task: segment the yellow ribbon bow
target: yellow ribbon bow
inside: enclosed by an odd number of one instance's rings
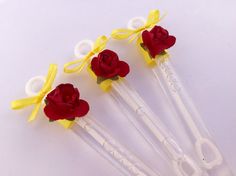
[[[105,47],[108,41],[108,38],[105,36],[101,36],[97,38],[94,44],[94,46],[92,50],[83,58],[69,62],[64,65],[64,72],[67,73],[73,73],[77,72],[78,73],[82,71],[82,70],[85,66],[89,62],[91,57],[97,53],[101,52]],[[73,68],[70,68],[71,67]]]
[[[51,64],[49,68],[47,76],[44,84],[42,88],[37,95],[32,97],[20,99],[18,100],[12,101],[11,106],[12,109],[21,109],[28,106],[32,105],[36,105],[35,106],[28,120],[30,122],[34,120],[35,119],[41,105],[41,103],[48,92],[51,90],[52,86],[53,83],[56,76],[57,70],[57,65],[53,64]]]
[[[133,30],[131,29],[122,28],[120,29],[116,29],[112,31],[111,37],[118,40],[130,38],[132,36],[133,36],[130,40],[130,42],[134,40],[142,31],[152,27],[156,25],[156,23],[157,23],[161,20],[159,10],[151,10],[149,14],[145,24],[142,26],[138,28]]]

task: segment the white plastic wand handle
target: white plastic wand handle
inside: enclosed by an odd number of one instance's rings
[[[111,137],[98,125],[93,121],[86,119],[80,118],[79,121],[74,123],[71,129],[77,134],[81,136],[84,140],[88,142],[90,138],[91,145],[94,149],[95,147],[99,153],[104,153],[104,157],[117,166],[116,168],[124,174],[128,175],[139,176],[159,176],[161,175],[154,172],[139,160],[135,156],[128,152],[125,148],[120,145]],[[37,76],[32,78],[27,82],[25,87],[25,91],[28,96],[33,96],[37,94],[40,89],[45,81],[45,78],[42,76]],[[80,132],[80,128],[84,130]]]
[[[113,82],[113,88],[117,93],[126,103],[129,107],[135,111],[138,116],[139,119],[135,119],[137,120],[141,120],[144,125],[148,128],[155,137],[162,145],[170,158],[171,158],[173,166],[175,173],[179,176],[202,176],[203,172],[202,171],[194,161],[184,154],[182,150],[179,146],[166,130],[162,122],[157,120],[154,124],[155,115],[154,114],[147,106],[138,94],[132,89],[124,83],[124,80],[123,80],[119,82]],[[191,169],[186,169],[186,165],[190,168]]]
[[[181,116],[186,123],[189,129],[196,140],[195,146],[196,148],[197,154],[198,156],[205,168],[210,169],[214,168],[213,167],[221,164],[223,160],[221,154],[213,142],[209,139],[205,137],[203,137],[193,119],[191,114],[186,106],[186,101],[181,98],[185,95],[184,92],[180,95],[180,94],[183,90],[183,89],[171,64],[169,61],[167,61],[159,64],[159,67],[153,68],[153,72],[155,76],[160,82],[164,87],[162,87],[167,94],[170,96],[167,96],[171,99],[175,106],[181,114]],[[204,153],[204,147],[208,147],[208,154]],[[211,159],[207,158],[210,156],[211,155]],[[210,152],[212,153],[209,155],[209,151]],[[187,97],[184,98],[187,99]]]
[[[167,63],[159,64],[161,68],[152,69],[156,77],[160,82],[162,84],[163,92],[169,95],[169,98],[173,100],[174,104],[178,110],[182,115],[183,119],[186,123],[196,140],[195,144],[196,152],[203,165],[206,169],[211,169],[216,166],[222,165],[223,161],[223,157],[216,146],[208,137],[204,137],[200,132],[198,127],[193,120],[193,113],[200,121],[200,118],[191,101],[183,101],[188,100],[188,96],[184,92],[179,82],[173,69],[170,64],[171,63],[165,62]],[[128,23],[128,29],[136,29],[145,24],[146,20],[142,17],[136,17],[131,19]],[[207,153],[203,151],[205,147],[208,149]],[[231,175],[224,171],[225,176]],[[193,111],[190,114],[189,110]],[[223,173],[219,174],[223,176]],[[186,106],[188,104],[191,106]]]
[[[83,132],[86,133],[91,137],[93,141],[93,145],[99,145],[101,149],[97,151],[101,153],[101,150],[107,155],[104,155],[110,159],[107,159],[113,163],[115,163],[114,162],[120,166],[119,168],[121,168],[128,172],[128,175],[139,176],[159,176],[161,175],[155,173],[145,165],[132,154],[130,153],[123,147],[119,144],[110,136],[99,126],[93,121],[84,118],[80,118],[72,128],[72,129],[75,133],[81,135],[79,134]],[[82,131],[78,131],[78,126],[84,130]],[[122,172],[125,173],[127,172]]]

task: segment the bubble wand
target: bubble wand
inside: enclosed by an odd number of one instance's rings
[[[148,132],[142,132],[147,139],[149,135],[153,135],[156,144],[158,143],[168,155],[174,171],[178,176],[189,176],[190,174],[193,176],[201,176],[204,174],[197,164],[190,157],[185,154],[161,121],[157,121],[156,119],[159,119],[148,107],[141,98],[136,92],[128,83],[124,78],[129,72],[129,68],[128,64],[123,61],[119,60],[118,56],[115,52],[105,48],[108,38],[104,36],[100,36],[94,43],[89,40],[84,40],[78,43],[75,48],[75,55],[77,59],[67,63],[64,66],[64,73],[80,73],[82,69],[86,66],[91,76],[97,80],[97,84],[101,87],[101,89],[118,99],[124,100],[128,107],[132,109],[136,114],[138,116],[129,116],[139,123],[143,124],[143,128],[147,129]],[[158,151],[158,145],[154,145]]]
[[[136,17],[131,19],[128,23],[128,29],[117,29],[112,32],[112,38],[117,39],[125,39],[130,38],[130,42],[137,38],[137,46],[144,58],[148,66],[150,66],[153,73],[156,79],[160,84],[164,93],[168,98],[172,104],[179,113],[180,117],[187,126],[192,135],[195,140],[195,150],[198,157],[200,161],[202,166],[208,170],[212,170],[218,167],[222,167],[221,171],[215,171],[215,173],[222,174],[229,176],[231,173],[230,169],[224,164],[222,155],[219,150],[215,144],[212,140],[202,121],[200,116],[180,82],[178,77],[172,65],[168,54],[166,50],[175,44],[175,37],[170,35],[169,35],[168,31],[160,26],[155,26],[161,19],[158,10],[152,10],[147,19],[140,17]]]
[[[29,97],[22,99],[13,101],[11,104],[12,109],[21,109],[31,105],[35,106],[28,120],[30,123],[36,118],[41,106],[44,106],[44,112],[49,121],[52,122],[56,121],[66,129],[71,129],[77,136],[81,136],[81,138],[93,148],[107,160],[122,173],[125,175],[142,176],[160,176],[160,174],[156,173],[142,162],[135,156],[117,142],[110,136],[108,132],[103,129],[97,122],[90,120],[86,117],[89,110],[89,104],[84,100],[80,99],[79,90],[72,85],[68,83],[59,85],[54,89],[52,91],[52,86],[56,75],[57,69],[57,65],[51,64],[46,78],[42,76],[38,76],[34,77],[27,82],[25,89],[26,93]],[[39,92],[35,91],[33,87],[36,84],[44,84]]]

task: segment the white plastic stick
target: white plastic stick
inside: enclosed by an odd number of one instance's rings
[[[175,173],[179,176],[201,176],[205,174],[199,167],[191,158],[184,154],[182,150],[166,129],[161,121],[156,121],[159,119],[147,106],[141,98],[134,90],[130,90],[130,88],[122,81],[120,82],[113,82],[113,88],[119,95],[127,104],[138,116],[136,120],[141,120],[156,138],[162,145],[170,158],[172,162]],[[185,168],[186,164],[188,167],[188,169]]]
[[[213,142],[209,139],[203,136],[194,121],[191,114],[187,108],[184,102],[181,97],[185,94],[179,94],[183,89],[180,83],[174,70],[169,61],[167,61],[158,65],[160,66],[158,67],[153,69],[153,72],[156,78],[159,80],[161,84],[165,84],[165,89],[164,91],[169,93],[170,97],[175,105],[178,109],[181,114],[181,116],[187,125],[192,134],[196,141],[195,146],[197,154],[202,163],[207,169],[211,169],[216,166],[221,164],[223,160],[221,154]],[[208,156],[204,154],[203,148],[204,146],[209,148],[208,152],[212,152],[211,156],[215,156],[214,157],[210,159],[206,158]],[[160,76],[162,78],[161,81],[160,80]]]
[[[179,82],[176,74],[168,61],[164,63],[160,63],[160,70],[159,68],[155,68],[154,67],[153,72],[155,76],[160,82],[161,84],[165,84],[167,89],[162,91],[167,92],[170,94],[171,98],[174,102],[179,111],[181,112],[183,120],[184,120],[192,133],[192,134],[196,140],[195,144],[196,152],[199,158],[203,165],[206,169],[211,169],[215,166],[222,164],[223,160],[222,156],[218,149],[212,141],[201,134],[199,130],[187,108],[179,93],[181,91],[183,91]],[[141,17],[135,17],[137,18],[132,18],[128,23],[128,28],[132,29],[136,29],[137,27],[137,23],[141,26],[145,24],[145,20]],[[214,159],[209,160],[204,153],[203,148],[204,146],[209,148],[212,153],[214,157]],[[192,105],[192,110],[196,112],[196,111]],[[163,77],[161,82],[159,76]],[[184,99],[187,99],[186,95]],[[200,117],[197,118],[200,119]]]
[[[119,144],[106,132],[93,121],[84,118],[80,118],[77,122],[72,128],[73,131],[77,134],[81,133],[81,131],[78,131],[78,129],[77,125],[81,127],[84,131],[86,133],[91,136],[93,140],[94,140],[93,145],[100,145],[101,149],[105,152],[106,158],[109,157],[113,160],[112,163],[116,162],[124,169],[130,174],[136,176],[159,176],[159,174],[156,174],[133,155],[130,153],[123,147]],[[99,153],[103,152],[100,149]]]
[[[204,172],[200,169],[196,163],[186,155],[183,152],[179,146],[170,136],[163,127],[165,126],[160,122],[159,122],[156,126],[152,119],[156,116],[154,115],[153,115],[152,111],[147,108],[147,106],[139,96],[134,90],[130,90],[125,84],[121,82],[117,83],[118,82],[114,81],[112,87],[113,85],[114,90],[118,93],[120,97],[122,97],[131,108],[136,112],[138,116],[143,122],[146,126],[154,135],[158,141],[160,141],[165,149],[165,150],[171,158],[172,163],[175,173],[179,176],[202,176]],[[85,47],[80,47],[82,46],[86,46],[86,48],[92,48],[92,42],[89,40],[82,40],[76,45],[74,53],[80,56],[85,54],[86,52]],[[140,18],[134,18],[134,20],[138,20]],[[138,22],[135,26],[135,27],[139,26]],[[186,164],[188,167],[188,169],[185,168]],[[143,20],[143,18],[141,22],[145,21]]]
[[[97,124],[93,121],[86,119],[89,117],[79,118],[79,120],[74,123],[71,129],[76,134],[81,136],[85,141],[89,143],[89,135],[91,140],[91,147],[96,148],[98,153],[103,154],[103,157],[112,163],[119,171],[128,176],[130,175],[137,176],[160,176],[160,174],[153,171],[117,142],[105,131]],[[42,86],[46,79],[42,76],[37,76],[32,78],[27,82],[25,87],[25,91],[28,96],[33,96],[37,95],[40,86]]]

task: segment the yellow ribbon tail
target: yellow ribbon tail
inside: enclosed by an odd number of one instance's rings
[[[11,108],[14,109],[20,109],[31,105],[35,105],[35,106],[30,116],[28,121],[31,121],[35,119],[40,107],[43,100],[43,99],[51,89],[52,87],[52,85],[56,76],[57,70],[57,65],[55,64],[50,64],[50,65],[47,76],[46,77],[45,82],[42,88],[37,95],[32,97],[26,98],[21,99],[17,100],[11,102]]]
[[[146,25],[149,29],[149,27],[153,27],[154,25],[160,21],[160,14],[159,10],[151,10],[149,13],[146,23]]]
[[[166,12],[161,16],[159,21],[161,21],[163,19],[167,16],[167,12]]]
[[[83,58],[77,60],[71,61],[65,64],[64,65],[64,72],[67,73],[80,73],[82,70],[90,60],[91,57],[97,53],[101,52],[105,47],[108,41],[108,38],[105,36],[101,36],[97,38],[94,44],[94,46],[92,50]]]
[[[57,72],[57,65],[55,64],[50,64],[50,65],[47,76],[46,77],[45,83],[41,91],[39,91],[44,93],[46,93],[44,92],[50,91],[51,88],[56,76]]]
[[[31,114],[28,119],[28,122],[31,122],[35,119],[41,105],[41,102],[40,102],[36,104]]]
[[[84,59],[79,59],[81,60],[77,60],[69,62],[65,64],[64,65],[64,72],[67,73],[72,73],[79,72],[83,69],[83,65],[85,65],[86,61],[84,64]],[[82,62],[83,62],[82,64],[78,64]]]
[[[93,48],[92,52],[93,56],[95,53],[101,52],[105,48],[108,41],[108,38],[107,37],[103,35],[103,36],[98,37],[95,42],[94,44],[94,48]]]
[[[135,31],[130,29],[124,29],[120,28],[122,29],[116,29],[112,31],[111,36],[112,38],[120,40],[129,38],[129,37],[135,33]]]
[[[16,100],[11,102],[11,108],[14,109],[14,110],[23,108],[29,106],[33,104],[38,103],[38,99],[37,98],[39,97],[35,96],[33,97],[32,97]]]
[[[133,30],[131,29],[124,29],[126,28],[117,29],[113,30],[111,34],[111,37],[118,40],[126,39],[131,37],[132,38],[128,41],[131,42],[136,39],[137,39],[138,35],[143,31],[156,25],[160,20],[160,14],[159,10],[151,10],[147,18],[145,25],[142,26],[138,28]],[[132,36],[133,35],[135,36]]]
[[[132,42],[139,37],[139,33],[138,33],[134,35],[129,39],[128,43],[131,43]]]

